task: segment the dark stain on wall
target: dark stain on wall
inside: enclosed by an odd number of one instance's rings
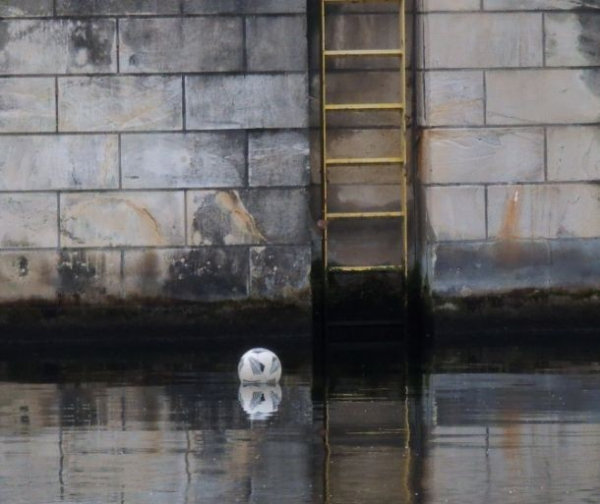
[[[578,40],[578,50],[592,66],[600,66],[600,14],[580,12],[577,15],[581,30]],[[600,96],[600,71],[596,70],[586,70],[584,73],[584,80],[588,88],[595,94]],[[595,1],[585,2],[591,7],[600,9],[600,0]]]
[[[246,250],[216,249],[202,248],[174,257],[169,267],[169,275],[165,287],[166,294],[170,297],[188,300],[213,300],[242,298],[247,295],[248,257]]]
[[[94,22],[79,22],[73,30],[72,41],[75,52],[83,50],[87,53],[87,61],[82,64],[106,65],[110,65],[112,61],[111,51],[113,42],[111,38],[105,38],[101,36],[102,30],[99,30]]]
[[[10,37],[8,30],[8,24],[4,22],[0,21],[0,51],[4,50],[9,41]]]
[[[19,276],[22,277],[26,277],[29,273],[29,262],[27,258],[23,256],[21,256],[18,261]]]
[[[589,62],[595,65],[600,64],[600,14],[586,14],[580,13],[578,16],[578,20],[581,26],[581,33],[579,37],[579,50],[586,58]]]
[[[580,0],[573,8],[573,10],[590,9],[600,9],[600,0]]]
[[[63,251],[60,256],[58,267],[59,279],[59,285],[58,292],[60,298],[72,298],[78,301],[88,292],[95,288],[95,281],[99,273],[93,263],[88,260],[87,253],[84,251],[69,252]]]

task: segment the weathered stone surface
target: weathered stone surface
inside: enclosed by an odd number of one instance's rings
[[[0,78],[0,132],[4,133],[15,132],[47,132],[54,131],[56,127],[55,82],[52,78]]]
[[[0,259],[0,301],[13,301],[23,299],[31,299],[52,300],[56,298],[56,288],[58,283],[57,262],[57,253],[53,251],[24,251],[20,252],[0,252]]]
[[[121,253],[117,251],[90,251],[84,250],[70,251],[64,250],[60,252],[58,267],[58,294],[61,299],[88,302],[96,302],[108,298],[119,298],[121,293]]]
[[[180,77],[149,76],[145,77],[121,76],[91,78],[84,77],[59,79],[59,130],[64,131],[133,131],[176,130],[182,128],[182,85]]]
[[[0,74],[54,74],[115,72],[117,67],[116,62],[116,22],[112,20],[78,21],[70,20],[11,20],[9,21],[0,21]]]
[[[575,14],[563,13],[549,13],[545,15],[546,37],[546,66],[600,66],[600,14],[586,13]]]
[[[389,13],[379,14],[346,15],[333,15],[328,17],[328,28],[326,32],[326,46],[330,49],[398,49],[400,45],[398,25],[398,16]],[[398,62],[388,59],[387,65]]]
[[[308,133],[300,131],[282,131],[278,132],[252,132],[249,136],[248,162],[249,166],[249,186],[306,186],[309,181],[309,148]]]
[[[3,0],[0,4],[0,18],[19,17],[41,17],[52,16],[53,12],[53,0]]]
[[[550,272],[550,285],[555,288],[592,289],[596,290],[600,284],[600,240],[593,239],[591,240],[559,240],[549,242],[552,256]]]
[[[253,297],[268,298],[291,298],[308,292],[311,266],[311,251],[309,246],[301,247],[255,247],[250,249],[250,267],[251,285],[250,292]]]
[[[400,200],[401,192],[398,184],[392,185],[360,184],[362,185],[331,185],[329,189],[329,198],[328,202],[330,211],[335,212],[400,211]]]
[[[120,23],[120,68],[123,73],[224,72],[242,70],[244,65],[243,42],[243,25],[241,17],[207,17],[200,18],[123,19]]]
[[[180,14],[180,0],[56,0],[57,4],[57,14],[62,15],[84,16],[87,15],[157,15]]]
[[[600,8],[596,0],[521,0],[517,2],[513,0],[484,0],[484,9],[489,10],[575,10],[581,8],[586,8],[595,9]]]
[[[500,125],[523,124],[542,124],[595,123],[600,121],[600,70],[594,69],[579,70],[575,69],[552,69],[546,70],[492,71],[487,73],[487,119],[489,124]]]
[[[188,235],[191,245],[232,245],[249,244],[253,245],[274,244],[306,244],[309,239],[308,216],[308,194],[305,190],[293,189],[264,189],[248,191],[193,191],[188,194]]]
[[[267,242],[264,231],[259,229],[255,217],[247,207],[247,193],[236,191],[197,191],[188,193],[188,235],[191,245],[203,245],[207,246],[218,245],[262,244]]]
[[[184,192],[170,192],[162,191],[145,193],[137,192],[87,193],[66,193],[61,195],[61,226],[62,246],[78,248],[89,247],[142,246],[167,246],[184,244]]]
[[[142,134],[126,135],[122,137],[122,162],[123,184],[124,188],[185,188],[218,187],[238,187],[244,185],[246,164],[245,153],[245,133],[240,131],[215,133],[157,134]]]
[[[164,250],[126,251],[124,257],[125,292],[127,296],[136,296],[144,298],[163,297],[193,301],[215,301],[225,299],[236,299],[246,297],[248,293],[249,266],[248,251],[246,247],[211,248]]]
[[[438,294],[461,295],[507,292],[517,289],[544,288],[549,286],[550,245],[546,242],[524,242],[512,241],[510,242],[463,243],[446,243],[432,245],[429,253],[434,259],[431,286],[433,291]]]
[[[506,240],[525,239],[583,238],[600,237],[600,219],[594,217],[600,215],[600,186],[588,184],[570,184],[568,185],[531,185],[490,187],[488,191],[488,224],[490,237]]]
[[[481,5],[480,0],[421,0],[422,4],[420,8],[424,11],[458,11],[479,10]]]
[[[483,72],[463,71],[449,72],[426,72],[425,77],[425,124],[431,126],[450,125],[459,125],[463,126],[480,125],[484,124],[484,81]]]
[[[227,76],[186,76],[187,120],[188,129],[283,128],[303,128],[308,125],[307,86],[307,79],[305,75],[292,74],[284,75],[261,75]]]
[[[304,71],[307,67],[307,33],[306,18],[302,16],[254,16],[246,18],[246,44],[248,71]],[[221,36],[225,38],[232,36],[227,32]]]
[[[529,14],[523,13],[509,14],[464,13],[466,14],[430,14],[425,17],[425,65],[429,68],[481,68],[542,66],[542,14]]]
[[[119,180],[118,140],[116,136],[45,136],[14,136],[0,137],[0,190],[10,191],[31,190],[74,189],[101,189],[118,188]]]
[[[56,247],[58,243],[57,220],[57,198],[56,194],[32,193],[22,194],[15,193],[11,194],[0,194],[0,248],[43,248]]]
[[[544,181],[544,132],[542,128],[531,128],[505,129],[496,128],[494,129],[424,130],[423,135],[422,162],[421,166],[423,181],[427,183],[443,184],[450,183],[492,183]]]
[[[270,14],[301,13],[306,12],[306,0],[184,0],[184,12],[191,14],[243,13],[258,14],[266,13]]]
[[[402,244],[400,227],[398,220],[384,220],[339,222],[330,226],[329,234],[330,240],[329,256],[331,264],[354,266],[390,264],[401,264],[402,256]]]
[[[480,240],[486,238],[485,208],[485,188],[477,186],[452,186],[448,187],[426,187],[427,222],[434,239],[438,241],[455,240]]]
[[[585,127],[560,127],[548,128],[548,179],[556,181],[600,181],[600,127],[595,126]]]

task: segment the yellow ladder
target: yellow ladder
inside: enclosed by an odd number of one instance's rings
[[[397,272],[408,275],[408,224],[406,148],[406,64],[405,60],[406,38],[405,0],[321,0],[321,114],[322,194],[323,238],[322,245],[325,289],[327,290],[330,273]],[[339,166],[379,165],[400,166],[401,172],[400,190],[401,210],[394,212],[350,212],[346,213],[330,212],[328,204],[329,180],[329,171]],[[329,225],[333,220],[355,220],[378,219],[400,219],[402,223],[402,259],[400,264],[352,266],[330,265],[329,254]],[[342,111],[347,112],[360,112],[397,111],[400,119],[401,138],[399,148],[400,153],[397,157],[341,158],[330,158],[327,151],[328,114]],[[331,104],[327,102],[327,61],[333,58],[351,58],[391,57],[400,59],[400,100],[396,103],[337,103]],[[400,47],[396,49],[369,49],[331,50],[326,47],[326,29],[327,9],[328,5],[339,5],[348,3],[377,4],[397,4],[399,8],[399,33]]]

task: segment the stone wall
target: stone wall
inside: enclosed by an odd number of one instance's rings
[[[38,299],[101,302],[119,299],[149,298],[191,300],[262,298],[296,299],[308,290],[311,258],[307,190],[309,178],[306,0],[0,0],[0,302]]]
[[[420,122],[423,128],[420,146],[420,177],[426,201],[425,241],[422,253],[434,291],[443,294],[475,294],[535,288],[556,289],[598,289],[600,281],[600,2],[593,0],[421,0],[419,21],[419,54]]]

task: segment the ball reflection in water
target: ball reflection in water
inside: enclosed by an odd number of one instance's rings
[[[279,406],[282,400],[282,391],[280,385],[258,384],[241,384],[239,388],[238,395],[239,401],[242,407],[247,414],[250,420],[265,420],[269,418],[278,411]]]
[[[262,348],[254,348],[245,353],[241,358],[238,365],[238,374],[239,378],[242,383],[270,383],[275,384],[280,380],[282,372],[282,366],[280,360],[272,351]]]

